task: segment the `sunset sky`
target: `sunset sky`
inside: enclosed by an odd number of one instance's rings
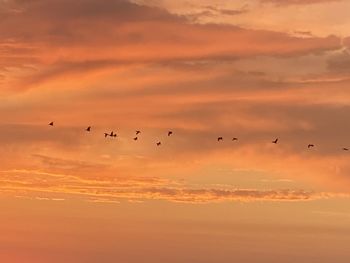
[[[350,259],[350,150],[350,101],[350,0],[27,0],[0,0],[0,262],[21,263],[110,263],[114,262],[137,263],[266,263],[348,263]],[[104,133],[116,132],[117,138],[104,137]],[[133,140],[136,130],[141,130],[137,141]]]

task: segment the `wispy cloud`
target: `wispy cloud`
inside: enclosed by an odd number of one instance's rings
[[[72,175],[58,174],[32,170],[11,170],[9,171],[1,171],[0,189],[5,194],[13,193],[15,196],[20,192],[22,196],[33,197],[42,200],[61,200],[60,196],[67,196],[72,198],[76,197],[95,202],[118,202],[122,200],[164,200],[173,202],[200,203],[235,201],[249,202],[252,201],[304,201],[344,196],[344,194],[324,193],[313,192],[301,190],[292,190],[288,189],[278,190],[240,189],[196,188],[192,187],[183,183],[156,178],[129,178],[89,179]]]
[[[273,3],[277,5],[305,5],[323,3],[325,3],[338,2],[343,0],[260,0],[263,2],[268,2]]]

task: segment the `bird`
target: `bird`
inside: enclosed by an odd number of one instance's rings
[[[50,126],[54,126],[54,122],[50,122],[49,124]]]
[[[86,128],[86,131],[89,132],[91,131],[91,126],[90,126]]]
[[[112,131],[109,136],[113,137],[117,137],[117,134]]]
[[[347,148],[343,148],[344,151],[349,151],[349,149]]]
[[[310,144],[309,143],[308,148],[310,148],[314,147],[314,144]]]
[[[161,142],[157,142],[157,144],[155,145],[160,146],[161,144]]]
[[[138,137],[134,137],[133,140],[137,141],[138,139]]]
[[[233,141],[237,141],[239,139],[235,137],[231,140]]]
[[[223,137],[218,137],[217,139],[218,143],[219,141],[223,141]]]
[[[111,135],[107,133],[104,133],[105,139],[108,135],[109,136]]]
[[[140,134],[142,132],[138,130],[136,131],[136,135]]]
[[[174,133],[172,131],[168,131],[168,136],[170,136]]]
[[[277,138],[273,141],[272,142],[272,143],[277,144],[277,143],[279,139]]]

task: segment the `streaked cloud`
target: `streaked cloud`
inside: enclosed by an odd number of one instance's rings
[[[279,5],[296,5],[294,4],[301,5],[315,4],[320,3],[325,3],[338,2],[343,0],[260,0],[263,2],[268,2],[273,3]]]
[[[118,202],[124,200],[163,200],[175,202],[198,203],[233,201],[240,201],[244,202],[255,201],[304,201],[327,198],[338,197],[346,197],[345,194],[320,193],[301,190],[268,190],[246,189],[227,189],[204,188],[194,188],[185,184],[157,178],[124,178],[120,177],[107,180],[103,179],[86,179],[83,175],[79,176],[49,173],[35,170],[11,170],[7,171],[1,171],[0,187],[3,194],[21,194],[22,197],[35,198],[39,200],[64,200],[64,196],[79,198],[96,202]]]

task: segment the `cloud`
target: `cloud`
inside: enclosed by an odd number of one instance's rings
[[[38,154],[33,154],[34,159],[39,159],[41,163],[41,166],[44,167],[51,169],[70,170],[70,171],[77,170],[92,170],[92,169],[101,171],[102,170],[107,167],[105,166],[107,165],[102,164],[87,162],[76,160],[67,160],[65,159],[52,157]]]
[[[31,144],[34,142],[44,142],[58,144],[62,143],[69,147],[69,144],[73,143],[77,145],[80,141],[78,134],[79,134],[79,128],[65,127],[58,129],[50,129],[47,123],[37,124],[39,125],[31,124],[0,124],[0,132],[3,136],[0,136],[0,141],[4,146],[14,144]]]
[[[186,14],[185,17],[189,19],[193,22],[197,22],[201,19],[207,17],[211,17],[230,16],[237,16],[243,14],[244,14],[249,11],[248,10],[241,8],[243,9],[228,9],[220,8],[213,6],[208,5],[210,6],[205,6],[202,11],[196,12],[190,14]]]
[[[218,8],[214,6],[206,6],[206,10],[207,9],[220,14],[223,15],[233,15],[233,16],[245,13],[248,10],[242,9],[226,9]]]
[[[91,179],[98,173],[100,179],[107,180],[115,174],[126,177],[143,176],[161,177],[165,171],[190,174],[200,167],[212,164],[241,168],[252,167],[263,170],[268,174],[279,171],[278,178],[311,179],[316,183],[347,185],[349,167],[346,153],[339,149],[349,146],[346,137],[350,129],[345,121],[349,113],[350,100],[348,91],[347,58],[345,53],[338,57],[341,41],[337,36],[317,37],[296,29],[300,38],[287,33],[253,29],[224,24],[196,24],[185,16],[173,15],[163,9],[138,5],[124,1],[60,1],[56,0],[16,1],[11,0],[1,3],[0,32],[0,83],[2,87],[0,99],[0,140],[2,144],[0,166],[6,169],[49,170],[53,173],[76,173]],[[209,13],[221,16],[244,14],[225,6],[219,8],[207,7]],[[184,188],[151,185],[142,189],[175,190],[176,195],[195,195]],[[119,132],[117,140],[104,140],[103,133],[112,130]],[[136,144],[132,139],[135,129],[142,129],[142,136]],[[166,136],[167,129],[174,129],[177,135],[169,140]],[[317,145],[316,150],[308,151],[304,146],[311,142]],[[273,148],[270,141],[280,137],[281,144]],[[57,125],[52,130],[46,124],[53,119]],[[224,136],[224,143],[217,145],[216,136]],[[89,125],[95,126],[89,135],[83,129]],[[164,147],[156,148],[154,142],[161,139]],[[205,196],[217,195],[209,189],[206,189]],[[234,136],[240,139],[236,145],[229,139]],[[349,39],[344,39],[343,45],[348,45]]]
[[[261,0],[261,2],[272,3],[276,4],[277,5],[307,5],[312,4],[327,3],[338,2],[343,0]]]
[[[336,54],[331,58],[329,59],[328,63],[328,67],[331,72],[338,74],[344,73],[348,76],[350,72],[350,54],[349,50],[346,50],[346,49]]]
[[[162,199],[180,202],[202,203],[211,202],[234,201],[301,201],[327,198],[331,196],[331,194],[320,194],[298,190],[258,190],[252,189],[232,190],[210,189],[174,189],[164,188],[158,189],[147,189],[145,192],[151,194],[152,197]]]
[[[156,178],[122,178],[122,177],[106,180],[101,179],[97,180],[92,179],[88,179],[73,175],[58,174],[38,171],[34,170],[11,170],[7,171],[1,171],[0,185],[2,193],[9,195],[14,194],[29,198],[34,197],[44,200],[60,200],[70,198],[82,198],[80,199],[96,202],[110,202],[117,203],[123,200],[164,200],[173,202],[202,203],[237,201],[247,202],[254,201],[305,201],[336,197],[347,197],[343,194],[310,192],[302,190],[291,190],[287,189],[281,190],[236,189],[196,188],[191,188],[191,186]]]
[[[50,99],[31,101],[27,98],[23,103],[15,97],[12,104],[8,101],[2,104],[2,120],[17,122],[25,121],[39,123],[34,125],[1,125],[0,140],[3,144],[1,165],[10,168],[45,168],[65,173],[70,170],[89,176],[94,173],[104,174],[153,175],[159,175],[173,165],[185,162],[191,167],[205,165],[212,162],[227,165],[245,168],[250,166],[270,172],[276,172],[275,161],[280,160],[280,176],[286,175],[299,179],[306,178],[325,183],[329,180],[345,187],[344,181],[348,181],[347,153],[340,149],[348,146],[347,135],[350,130],[350,126],[344,121],[349,113],[348,81],[325,83],[322,79],[314,83],[280,80],[271,80],[267,74],[238,71],[228,63],[196,63],[192,64],[176,63],[158,66],[136,67],[130,76],[126,77],[124,72],[118,81],[108,81],[104,84],[104,78],[97,78],[96,86],[90,82],[89,88],[63,90],[58,88],[49,92]],[[105,140],[102,133],[106,131],[116,130],[119,136],[116,140]],[[132,140],[136,127],[144,132],[136,145]],[[168,140],[165,136],[165,131],[170,127],[176,131],[176,136]],[[272,149],[270,142],[278,136],[281,143]],[[164,146],[159,150],[154,147],[155,140],[162,140]],[[53,118],[58,122],[52,130],[46,123]],[[316,143],[316,149],[312,151],[305,149],[308,143]],[[90,134],[86,134],[84,128],[91,123],[94,127]],[[217,136],[224,136],[225,143],[218,145],[216,141]],[[230,138],[239,136],[239,143],[233,144]],[[143,160],[136,159],[135,155],[145,156]],[[181,174],[183,167],[175,169]],[[52,156],[43,159],[37,156]],[[100,158],[103,154],[111,158]],[[41,92],[39,98],[46,97]],[[128,79],[124,84],[123,78]]]
[[[334,36],[322,38],[313,37],[305,38],[297,38],[287,34],[263,30],[256,30],[246,29],[234,26],[206,24],[206,25],[191,24],[185,17],[173,15],[160,8],[141,6],[124,1],[117,0],[111,1],[101,1],[93,0],[72,2],[67,0],[31,1],[25,2],[12,0],[3,4],[3,10],[21,10],[13,14],[1,17],[0,32],[2,50],[2,67],[7,69],[7,85],[15,85],[12,80],[17,80],[17,87],[33,86],[40,80],[71,73],[84,72],[106,67],[113,68],[129,63],[153,63],[181,61],[232,60],[239,58],[257,56],[299,56],[303,54],[316,53],[339,48],[340,40]],[[232,13],[232,10],[214,9],[218,12]],[[23,80],[18,84],[18,78]]]

